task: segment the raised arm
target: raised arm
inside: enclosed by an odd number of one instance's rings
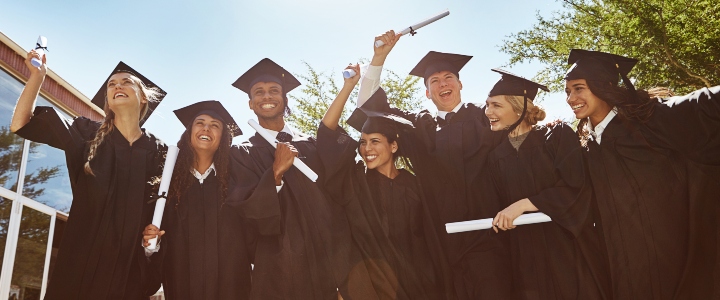
[[[387,57],[401,36],[397,35],[391,30],[374,38],[373,44],[374,54],[369,66],[368,67],[360,82],[360,91],[359,89],[357,104],[359,108],[362,104],[374,94],[380,86],[380,78],[383,66]],[[375,47],[374,43],[379,40],[383,41],[384,45],[380,47]]]
[[[36,67],[31,64],[31,59],[36,58],[40,59],[40,56],[34,49],[27,54],[25,61],[25,64],[30,71],[30,76],[16,104],[10,128],[12,132],[15,132],[27,124],[33,115],[33,111],[35,106],[35,102],[38,95],[46,74],[46,55],[43,55],[42,60],[43,64],[39,67]]]
[[[345,78],[343,87],[338,94],[329,107],[322,120],[322,123],[328,128],[332,130],[337,129],[339,121],[343,111],[343,109],[352,91],[359,80],[360,74],[359,65],[350,65],[345,69],[351,69],[355,71],[356,75],[350,78]]]

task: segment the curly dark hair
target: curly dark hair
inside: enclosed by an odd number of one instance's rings
[[[190,172],[193,167],[196,154],[192,146],[190,141],[192,129],[190,124],[182,135],[178,143],[179,152],[172,178],[170,196],[176,199],[175,206],[179,205],[180,199],[182,195],[189,187],[193,180],[197,180]],[[221,201],[224,201],[227,195],[228,185],[230,159],[229,155],[232,141],[231,131],[228,126],[224,126],[221,136],[219,148],[215,153],[213,159],[216,175],[219,181],[221,190]]]
[[[617,112],[619,117],[625,119],[638,121],[642,123],[648,120],[653,112],[657,98],[666,98],[674,95],[670,89],[662,87],[657,87],[646,90],[639,90],[633,91],[627,88],[616,85],[609,82],[592,80],[586,80],[587,85],[591,92],[601,100],[607,103],[612,107],[617,107]],[[589,132],[584,128],[589,119],[585,118],[579,121],[577,128],[577,132],[580,138],[582,146],[585,146],[589,138]]]

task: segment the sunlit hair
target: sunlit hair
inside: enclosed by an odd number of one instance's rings
[[[182,135],[178,143],[179,152],[172,178],[170,196],[177,199],[176,206],[179,205],[180,199],[182,195],[192,184],[193,180],[197,180],[192,174],[196,156],[197,155],[191,143],[192,127],[192,122],[186,129]],[[215,172],[219,182],[221,191],[221,201],[224,201],[227,194],[229,173],[230,157],[229,158],[232,140],[231,131],[228,126],[224,126],[218,148],[213,157],[213,161],[215,168]]]
[[[663,87],[657,87],[646,90],[639,89],[634,92],[624,87],[619,86],[609,82],[590,80],[586,80],[589,91],[612,107],[616,107],[619,118],[643,122],[647,121],[653,112],[654,106],[658,98],[666,98],[674,95],[670,89]],[[586,146],[589,139],[589,133],[585,128],[589,118],[582,118],[578,124],[577,131],[582,145]]]
[[[546,116],[545,110],[540,107],[535,105],[532,100],[528,99],[527,104],[527,112],[524,119],[529,125],[536,125],[540,121],[544,120]],[[509,103],[515,113],[522,114],[524,105],[524,96],[508,95],[503,95],[504,99]]]
[[[87,160],[84,166],[84,171],[86,174],[95,175],[89,164],[95,156],[99,146],[104,141],[105,137],[109,135],[115,127],[114,122],[115,113],[111,109],[107,100],[107,86],[105,89],[105,102],[104,107],[105,117],[96,133],[94,139],[89,142],[89,150]],[[154,87],[150,88],[145,85],[142,80],[131,74],[129,75],[133,83],[139,88],[139,92],[142,100],[143,99],[147,101],[141,104],[141,111],[139,117],[138,122],[144,118],[148,111],[150,102],[157,102],[162,95],[162,93],[159,89]]]

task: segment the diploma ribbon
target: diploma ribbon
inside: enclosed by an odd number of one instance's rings
[[[38,43],[36,43],[36,45],[35,50],[39,49],[43,49],[45,51],[50,51],[46,48],[48,47],[44,47],[42,46]]]

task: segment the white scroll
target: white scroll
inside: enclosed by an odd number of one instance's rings
[[[445,225],[447,233],[455,233],[471,231],[488,229],[492,228],[492,224],[493,218],[486,218],[488,219],[483,219],[450,223],[446,223]],[[512,222],[514,226],[523,225],[550,222],[551,218],[543,213],[532,213],[521,215]]]
[[[346,70],[345,68],[342,72],[343,77],[347,79],[353,77],[358,74],[356,74],[355,70],[348,68]],[[363,64],[361,65],[360,66],[361,74],[364,74],[368,68],[369,66],[369,64]]]
[[[398,33],[395,33],[398,35],[415,34],[417,30],[427,25],[436,21],[449,15],[449,10],[446,10],[425,20],[404,29]],[[381,47],[385,43],[379,40],[375,42],[375,47]]]
[[[276,145],[278,142],[266,129],[261,126],[254,120],[250,119],[247,123],[254,129],[269,143],[276,148]],[[312,181],[316,182],[318,178],[318,175],[300,159],[296,157],[293,162],[293,165]]]
[[[160,228],[162,220],[168,192],[173,172],[179,151],[178,146],[168,146],[166,158],[158,193],[159,198],[157,199],[152,221],[152,224],[159,228]],[[149,245],[147,248],[151,250],[155,250],[157,243],[157,237],[148,241]]]
[[[44,50],[47,49],[47,38],[43,36],[39,36],[36,45],[37,46],[33,49],[40,55],[39,59],[37,58],[32,58],[31,60],[31,64],[36,67],[38,67],[42,66],[42,59],[45,54]]]

